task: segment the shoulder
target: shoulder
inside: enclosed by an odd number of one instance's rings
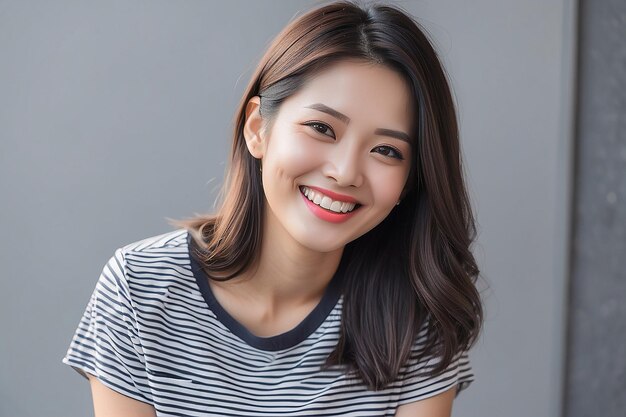
[[[115,252],[115,256],[123,265],[125,269],[130,266],[141,268],[165,266],[162,262],[185,263],[188,253],[187,240],[188,232],[184,229],[178,229],[173,231],[141,239],[124,245],[118,248]]]
[[[130,297],[132,293],[151,293],[143,295],[152,296],[162,293],[163,289],[175,282],[188,282],[190,277],[187,238],[188,234],[186,229],[178,229],[173,231],[152,236],[123,245],[117,248],[105,266],[103,272],[103,280],[111,282],[125,295]]]
[[[457,395],[474,381],[474,375],[468,354],[468,350],[462,349],[456,352],[448,363],[437,374],[434,369],[439,367],[442,358],[429,347],[428,338],[429,334],[426,320],[419,333],[412,348],[410,357],[400,373],[400,379],[402,383],[402,392],[400,398],[399,405],[406,404],[435,396],[456,387],[452,392]],[[436,402],[445,401],[446,396],[440,396]]]
[[[152,236],[123,245],[120,249],[124,254],[141,253],[146,253],[164,251],[177,248],[186,247],[188,233],[186,229],[178,229],[176,230],[157,235]]]

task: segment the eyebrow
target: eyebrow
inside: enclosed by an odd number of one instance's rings
[[[346,124],[349,124],[350,118],[336,110],[325,105],[321,103],[316,103],[305,107],[323,112],[332,116],[342,121]],[[404,141],[412,145],[412,142],[408,134],[403,132],[384,128],[377,128],[374,132],[374,134],[388,136],[396,138]]]

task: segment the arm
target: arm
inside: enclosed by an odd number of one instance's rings
[[[122,416],[145,417],[156,417],[155,409],[149,404],[136,400],[112,390],[103,384],[91,374],[87,374],[91,388],[93,400],[95,417],[118,417]]]
[[[456,385],[444,392],[423,400],[417,401],[399,406],[396,411],[395,417],[451,417],[452,405],[457,387]]]

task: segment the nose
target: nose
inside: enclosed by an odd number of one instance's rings
[[[360,187],[363,181],[362,165],[360,159],[359,150],[356,141],[352,141],[345,136],[339,143],[332,147],[328,154],[327,162],[324,167],[323,175],[334,179],[338,186],[343,187],[351,187],[349,186]]]

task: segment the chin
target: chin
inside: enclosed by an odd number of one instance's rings
[[[319,239],[319,235],[317,236],[311,236],[309,235],[302,238],[295,239],[303,246],[311,250],[322,253],[326,253],[333,252],[344,247],[348,242],[342,241],[337,241],[336,239],[330,240]]]

